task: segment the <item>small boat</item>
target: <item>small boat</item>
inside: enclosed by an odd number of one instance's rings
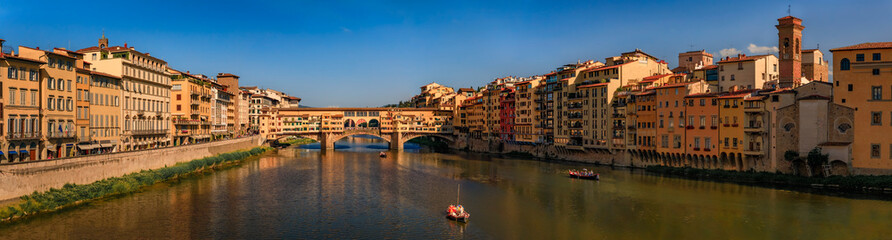
[[[383,158],[387,156],[388,155],[384,152],[379,152],[379,157]]]
[[[599,174],[593,172],[585,169],[578,171],[574,169],[575,170],[569,170],[568,172],[570,177],[574,178],[587,179],[599,180]]]
[[[463,206],[458,204],[459,200],[460,192],[460,184],[458,188],[457,200],[457,204],[455,205],[449,205],[446,212],[446,218],[455,221],[462,222],[466,222],[469,220],[470,214],[466,211],[464,210]]]

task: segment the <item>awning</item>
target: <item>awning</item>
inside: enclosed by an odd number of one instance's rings
[[[81,144],[77,145],[77,147],[82,150],[91,150],[96,148],[100,146],[100,144]]]
[[[19,153],[23,154],[27,154],[30,153],[26,150],[20,150]]]
[[[17,154],[17,152],[15,151],[9,151],[9,154]]]
[[[109,143],[102,143],[101,142],[100,147],[106,148],[107,147],[113,147],[117,144],[113,142]]]
[[[0,155],[4,155],[5,154],[1,151],[0,150]]]

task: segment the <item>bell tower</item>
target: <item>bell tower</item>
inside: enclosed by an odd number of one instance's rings
[[[98,41],[98,46],[100,49],[104,49],[108,47],[108,39],[104,36],[104,30],[101,37]]]
[[[779,79],[778,83],[779,87],[792,87],[797,83],[801,77],[801,44],[802,32],[803,28],[801,19],[791,16],[779,18],[776,27],[778,31],[779,61]]]

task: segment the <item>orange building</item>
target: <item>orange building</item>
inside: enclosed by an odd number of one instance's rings
[[[700,94],[693,94],[685,97],[686,105],[685,110],[687,117],[687,124],[685,128],[686,153],[691,160],[692,167],[699,168],[715,168],[719,154],[718,145],[719,133],[718,124],[719,110],[717,97],[721,96],[716,93],[702,93]]]

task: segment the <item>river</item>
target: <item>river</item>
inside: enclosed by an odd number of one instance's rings
[[[834,239],[888,239],[892,234],[892,201],[854,199],[736,184],[699,181],[657,176],[634,170],[558,162],[547,162],[470,153],[450,154],[432,153],[413,145],[402,152],[390,152],[385,159],[377,155],[387,144],[378,140],[349,138],[338,143],[335,151],[322,151],[308,147],[268,154],[235,167],[150,187],[138,193],[103,200],[60,212],[38,216],[0,227],[0,239],[317,239],[391,238],[408,239]],[[460,184],[460,201],[471,214],[469,223],[455,223],[444,218],[444,208],[455,202]],[[601,181],[566,178],[565,170],[584,167],[601,172]]]

